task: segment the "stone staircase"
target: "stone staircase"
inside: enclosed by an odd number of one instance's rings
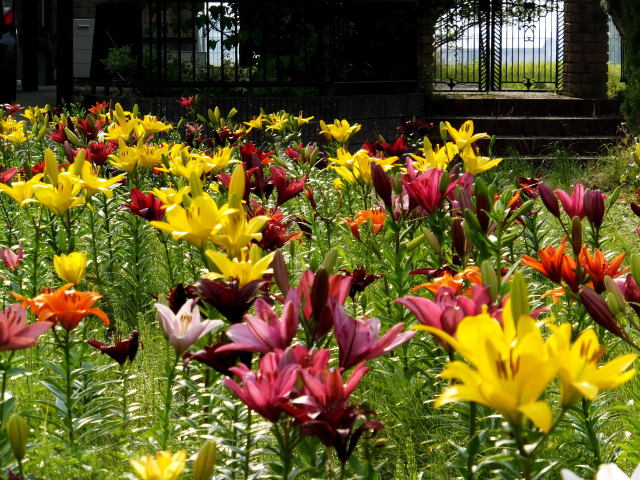
[[[465,98],[451,97],[439,97],[427,101],[425,118],[435,123],[447,120],[456,128],[467,119],[473,119],[476,132],[486,132],[497,137],[494,150],[494,156],[512,157],[519,156],[535,161],[541,161],[552,156],[557,150],[564,150],[577,158],[592,159],[603,154],[607,147],[618,142],[621,137],[620,125],[623,119],[619,111],[621,103],[617,100],[603,100],[583,99],[546,95],[537,98],[531,94],[520,97],[514,94],[501,97],[474,95]],[[433,132],[432,142],[441,143],[437,127]]]

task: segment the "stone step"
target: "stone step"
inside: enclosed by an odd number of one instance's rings
[[[524,117],[510,117],[478,116],[472,117],[475,132],[486,132],[491,135],[496,135],[499,141],[502,136],[548,136],[591,135],[616,135],[623,120],[620,115],[604,115],[596,117],[544,117],[540,116]],[[449,116],[448,118],[444,117],[432,117],[428,119],[437,125],[442,121],[449,121],[454,128],[458,128],[468,118],[463,116]],[[437,138],[437,131],[433,136]]]
[[[463,116],[471,118],[490,115],[498,117],[503,116],[563,116],[596,117],[602,115],[619,115],[620,109],[620,100],[614,99],[580,99],[560,96],[556,97],[533,98],[530,96],[526,98],[493,98],[489,96],[457,98],[437,97],[428,98],[425,103],[425,109],[428,117],[443,117],[452,115]]]
[[[618,137],[614,136],[592,135],[575,135],[573,136],[534,136],[530,137],[518,136],[503,136],[498,138],[494,147],[494,155],[506,155],[514,151],[523,156],[550,156],[557,150],[562,149],[578,155],[603,153],[606,147],[617,143]]]

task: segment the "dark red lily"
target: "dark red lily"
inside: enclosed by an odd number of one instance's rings
[[[265,152],[258,148],[256,146],[253,142],[247,142],[241,146],[239,152],[242,160],[245,164],[245,170],[251,167],[254,167],[259,165],[262,166],[266,165],[271,162],[271,156],[275,152]]]
[[[293,179],[287,178],[285,169],[280,166],[271,166],[270,169],[273,183],[277,193],[277,206],[281,206],[289,200],[300,194],[304,188],[307,177],[306,175],[299,179]]]
[[[356,268],[352,271],[344,269],[340,270],[349,276],[353,278],[349,293],[349,295],[353,300],[357,294],[363,292],[365,288],[371,284],[376,280],[384,276],[380,274],[369,274],[364,267],[360,268]]]
[[[541,199],[546,208],[557,218],[560,218],[560,211],[559,206],[558,199],[556,195],[551,188],[547,186],[543,181],[538,186],[538,191]]]
[[[123,367],[127,359],[131,362],[134,360],[141,342],[139,340],[139,331],[133,331],[126,339],[118,342],[112,346],[106,345],[95,340],[88,340],[89,344],[101,351],[101,353],[109,356]]]
[[[77,121],[77,127],[80,132],[88,140],[92,140],[96,139],[103,126],[102,122],[99,120],[95,120],[91,117],[87,117],[87,118]]]
[[[622,325],[620,325],[611,312],[607,304],[595,290],[587,286],[581,286],[579,293],[579,297],[582,303],[589,314],[597,323],[610,332],[624,340],[628,340],[629,338]]]
[[[396,131],[400,134],[409,137],[416,136],[421,138],[434,128],[434,124],[423,119],[416,119],[411,121],[406,121],[396,128]]]
[[[237,281],[210,280],[203,278],[196,283],[197,290],[202,300],[214,307],[226,318],[228,322],[233,324],[241,322],[244,315],[248,311],[255,300],[259,289],[265,284],[265,281],[257,280],[248,283],[240,289]]]
[[[181,283],[180,283],[171,290],[168,296],[168,303],[169,307],[176,315],[183,305],[190,299],[194,299],[198,298],[197,291],[196,287],[192,285],[187,285],[186,287]]]
[[[598,190],[587,189],[584,194],[584,211],[586,216],[593,226],[599,229],[603,223],[605,212],[605,194]]]
[[[230,369],[240,362],[246,365],[250,365],[252,354],[249,352],[243,352],[235,350],[231,350],[220,351],[221,348],[229,344],[224,342],[220,342],[212,346],[205,346],[204,349],[192,354],[187,351],[183,356],[183,360],[187,362],[195,360],[208,366],[220,373],[226,376],[232,376]]]
[[[49,138],[57,143],[64,144],[64,142],[69,141],[65,131],[66,125],[64,124],[58,124],[52,132],[50,133]]]
[[[123,205],[123,207],[128,209],[132,213],[149,221],[161,221],[163,217],[164,211],[162,208],[163,202],[151,193],[145,194],[136,188],[133,188],[130,193],[131,203]]]

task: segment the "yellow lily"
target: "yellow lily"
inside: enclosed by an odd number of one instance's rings
[[[165,206],[169,206],[175,204],[181,204],[183,201],[185,195],[189,194],[191,190],[190,186],[184,186],[177,190],[169,187],[155,188],[152,192]]]
[[[65,283],[71,283],[75,286],[79,285],[84,277],[86,270],[86,254],[79,252],[72,252],[67,255],[56,255],[53,260],[55,272]]]
[[[155,221],[150,222],[151,226],[170,233],[175,240],[183,239],[202,249],[213,233],[220,229],[223,216],[227,214],[226,205],[219,209],[218,206],[211,196],[205,193],[201,193],[191,200],[189,206],[186,208],[179,204],[175,203],[167,207],[165,211],[167,222]]]
[[[294,116],[293,118],[296,123],[297,128],[298,127],[308,123],[315,118],[313,117],[315,116],[307,117],[306,118],[302,116],[302,110],[299,115],[298,117]]]
[[[250,249],[246,247],[242,249],[238,258],[229,259],[226,254],[210,249],[205,252],[208,259],[214,264],[218,271],[205,274],[205,278],[213,280],[222,278],[227,280],[236,279],[241,287],[252,281],[262,279],[264,275],[273,272],[270,266],[274,256],[275,252],[270,253],[263,257],[260,249],[257,245],[253,244]]]
[[[177,480],[185,468],[186,458],[186,451],[179,451],[174,454],[168,451],[158,452],[155,456],[147,455],[138,458],[129,460],[131,466],[138,477],[142,480]]]
[[[82,187],[81,183],[77,181],[70,175],[59,175],[56,185],[52,184],[38,183],[33,185],[33,190],[37,201],[46,207],[51,211],[59,215],[63,215],[70,209],[74,207],[85,203],[85,198],[78,195]]]
[[[490,169],[498,165],[502,160],[502,158],[491,159],[487,157],[477,156],[472,145],[469,145],[461,151],[460,155],[464,163],[465,171],[475,175]]]
[[[366,150],[361,149],[352,156],[344,147],[337,150],[337,158],[328,158],[333,163],[332,167],[347,183],[354,184],[359,181],[369,185],[372,184],[371,167],[371,163],[374,162],[380,165],[385,172],[398,165],[395,164],[399,157],[390,157],[383,159],[369,156]]]
[[[253,240],[259,241],[262,237],[261,231],[266,223],[270,220],[268,216],[256,216],[247,221],[247,216],[242,204],[245,188],[245,173],[242,166],[237,166],[232,175],[229,187],[228,196],[228,205],[231,210],[222,220],[222,224],[220,229],[212,234],[212,241],[225,249],[228,255],[233,256],[238,256],[241,250],[245,247]]]
[[[472,120],[468,120],[462,124],[459,130],[457,130],[448,122],[444,122],[446,129],[459,150],[461,150],[467,146],[481,139],[487,139],[491,137],[486,133],[481,133],[474,135],[474,126]]]
[[[105,135],[105,139],[110,140],[121,140],[128,141],[135,130],[140,120],[134,119],[130,119],[122,118],[107,127],[107,131]]]
[[[85,192],[87,197],[91,197],[99,192],[103,193],[107,198],[112,198],[113,195],[111,187],[118,183],[124,177],[123,173],[109,179],[102,178],[98,176],[96,168],[90,163],[85,161],[82,165],[81,176],[78,178],[82,188]]]
[[[414,328],[428,331],[446,341],[468,361],[470,365],[460,361],[450,362],[441,373],[441,377],[460,381],[445,390],[436,401],[436,408],[448,403],[463,401],[473,401],[497,410],[513,425],[520,426],[524,417],[528,418],[545,433],[551,428],[552,414],[546,401],[538,400],[557,372],[556,358],[550,354],[548,346],[534,320],[529,315],[521,315],[519,319],[513,319],[510,301],[508,301],[503,312],[503,327],[487,313],[464,318],[458,327],[455,338],[437,328],[420,325]]]
[[[453,142],[447,142],[443,147],[436,145],[434,149],[427,138],[424,138],[424,147],[420,149],[425,157],[414,154],[409,154],[414,161],[413,166],[418,170],[423,172],[432,168],[444,169],[458,153],[458,148]]]
[[[34,190],[33,189],[34,185],[39,184],[44,174],[40,173],[40,174],[35,175],[28,181],[21,180],[11,183],[11,186],[0,183],[0,190],[9,196],[18,203],[20,207],[24,207],[33,201]]]
[[[142,120],[139,121],[138,128],[138,132],[143,134],[139,136],[150,136],[156,133],[168,130],[172,128],[172,125],[163,123],[159,121],[156,116],[150,115],[145,115]]]
[[[600,391],[614,388],[626,382],[636,374],[635,369],[628,369],[638,356],[634,354],[623,355],[612,360],[601,366],[597,364],[606,352],[600,344],[596,332],[591,327],[585,330],[571,346],[570,343],[572,329],[570,324],[566,323],[556,327],[551,326],[553,334],[550,340],[550,345],[553,353],[557,358],[557,363],[560,367],[558,373],[560,381],[561,401],[563,406],[569,407],[584,397],[592,401]]]
[[[21,114],[32,124],[30,125],[35,125],[38,121],[43,119],[45,114],[46,114],[45,110],[41,109],[36,106],[29,107]]]
[[[266,130],[275,130],[279,131],[284,130],[287,125],[289,121],[289,114],[283,111],[279,112],[270,114],[266,116],[266,124],[267,122]]]
[[[344,119],[340,121],[336,119],[333,124],[327,125],[322,119],[320,122],[320,134],[326,135],[330,138],[332,138],[337,142],[341,144],[346,144],[351,136],[361,129],[361,125],[356,123],[356,124],[351,125]]]
[[[244,124],[250,127],[248,131],[248,132],[252,130],[253,128],[260,129],[261,129],[264,121],[265,121],[264,116],[262,113],[260,115],[247,122],[244,122]]]
[[[160,146],[154,145],[147,145],[140,141],[136,147],[138,156],[137,163],[137,167],[150,169],[162,164],[163,155],[168,155],[168,147],[165,145]]]
[[[119,138],[119,147],[116,154],[111,154],[109,157],[113,165],[129,174],[133,173],[138,166],[140,158],[139,148],[127,146],[123,138]]]

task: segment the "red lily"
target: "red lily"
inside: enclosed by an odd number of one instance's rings
[[[106,101],[102,101],[104,102],[96,102],[94,106],[91,107],[87,110],[90,112],[94,115],[96,116],[98,115],[106,112],[110,104]]]
[[[133,188],[130,193],[132,203],[123,205],[123,207],[128,209],[132,213],[149,221],[161,221],[163,217],[164,211],[162,208],[163,204],[161,200],[156,197],[151,193],[145,194],[136,188]]]
[[[195,101],[195,97],[193,96],[189,96],[191,97],[181,97],[177,102],[179,105],[188,110],[194,107]]]
[[[349,293],[349,295],[353,300],[357,294],[364,291],[365,288],[376,280],[384,276],[380,274],[369,274],[364,267],[360,268],[357,268],[352,271],[344,269],[340,270],[353,279]]]
[[[133,331],[126,339],[119,341],[113,346],[106,345],[96,340],[88,340],[88,343],[92,346],[98,349],[101,353],[109,356],[119,364],[123,366],[128,359],[131,363],[134,360],[140,344],[139,339],[139,331]]]
[[[85,149],[86,156],[86,160],[94,164],[94,165],[101,166],[105,164],[110,154],[112,154],[118,147],[117,142],[111,141],[106,143],[98,142],[90,142],[87,149]]]
[[[620,267],[625,256],[625,252],[608,261],[603,252],[598,249],[594,249],[593,257],[589,252],[588,248],[585,244],[582,249],[579,256],[580,263],[589,277],[596,292],[601,293],[605,290],[604,277],[609,276],[614,279],[629,270],[629,266],[621,270]]]
[[[246,164],[245,171],[249,167],[253,167],[258,165],[262,166],[266,165],[271,162],[271,156],[275,152],[265,152],[257,148],[253,142],[247,142],[240,147],[240,152],[241,160]]]
[[[247,352],[243,352],[235,350],[231,351],[221,351],[220,349],[229,343],[220,342],[212,346],[205,346],[204,349],[194,353],[186,352],[183,356],[183,361],[188,362],[195,360],[208,366],[226,376],[233,376],[229,369],[239,363],[239,361],[246,365],[250,365],[252,353]]]
[[[68,140],[65,130],[66,126],[65,124],[58,124],[52,132],[50,133],[49,138],[54,141],[58,143],[63,144]]]
[[[284,203],[300,194],[304,188],[307,177],[306,175],[299,179],[290,179],[286,177],[286,172],[284,168],[279,166],[271,166],[270,168],[273,182],[277,193],[277,206],[283,205]]]
[[[17,167],[12,167],[0,173],[0,183],[6,184],[8,182],[15,176],[18,171]]]
[[[334,322],[334,330],[339,348],[339,365],[346,369],[365,361],[384,355],[406,342],[415,335],[415,331],[401,333],[404,329],[404,323],[395,324],[381,339],[376,339],[380,329],[380,320],[375,318],[356,319],[346,315],[344,311],[344,307],[333,302],[332,307]]]
[[[92,140],[96,139],[98,135],[102,128],[103,123],[99,120],[95,120],[90,117],[83,119],[78,119],[77,124],[78,129],[87,140]]]
[[[261,353],[267,353],[279,349],[286,350],[298,331],[299,297],[296,289],[290,289],[280,317],[267,302],[261,298],[256,301],[255,308],[256,315],[245,315],[245,323],[234,324],[227,330],[226,335],[234,342],[219,348],[219,352],[234,350],[247,351]]]
[[[600,228],[604,219],[605,209],[605,194],[598,190],[587,189],[584,194],[584,211],[587,218],[596,228]]]

